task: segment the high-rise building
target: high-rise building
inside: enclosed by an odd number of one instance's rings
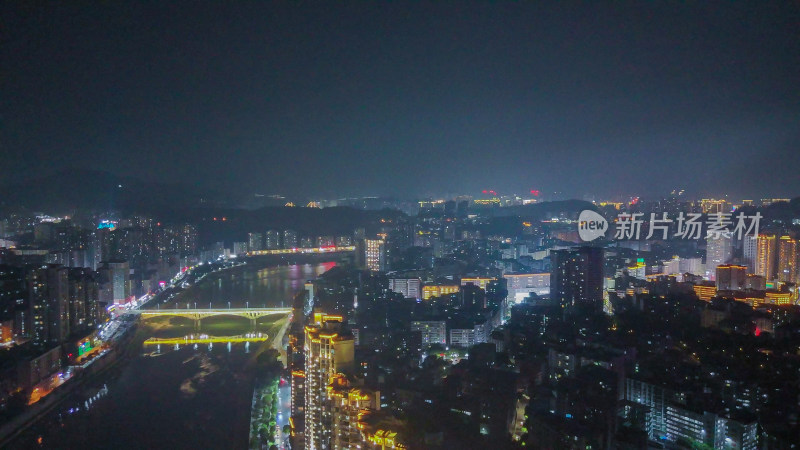
[[[235,241],[237,242],[233,242],[232,249],[232,253],[235,255],[245,255],[247,251],[248,247],[248,243],[243,241]]]
[[[12,335],[18,335],[27,336],[29,324],[29,313],[26,283],[24,271],[20,268],[8,265],[0,265],[0,321],[5,322],[12,321]]]
[[[36,344],[45,346],[58,345],[65,342],[70,333],[69,324],[69,295],[68,268],[56,265],[46,265],[30,270],[27,277],[29,299],[30,333],[32,341]]]
[[[798,280],[798,245],[797,240],[789,236],[782,236],[778,241],[777,277],[778,281],[790,283],[796,283]]]
[[[768,280],[774,280],[776,277],[776,264],[777,242],[776,236],[773,234],[759,234],[758,238],[755,271],[756,274],[764,277]]]
[[[740,265],[720,265],[716,267],[716,286],[717,290],[735,291],[745,289],[747,267]]]
[[[265,234],[265,250],[273,250],[281,248],[281,233],[276,230],[268,230]]]
[[[335,241],[335,245],[338,247],[352,246],[352,237],[347,235],[339,235],[341,236],[336,236]]]
[[[352,334],[344,329],[341,316],[330,316],[319,313],[314,313],[314,324],[305,327],[304,345],[305,361],[305,384],[304,421],[305,449],[314,450],[329,448],[332,440],[332,409],[328,389],[332,379],[338,373],[352,373],[354,366],[354,340]]]
[[[717,240],[711,237],[707,238],[706,259],[706,266],[709,278],[713,280],[715,268],[720,265],[727,264],[732,256],[733,250],[732,239],[720,236]]]
[[[101,278],[101,301],[111,304],[118,304],[127,303],[131,295],[130,267],[127,261],[118,261],[112,261],[104,262],[98,271]]]
[[[366,411],[376,411],[380,409],[380,392],[360,387],[352,387],[346,376],[341,374],[336,374],[332,379],[327,389],[330,396],[331,406],[331,437],[330,448],[334,450],[345,450],[362,448],[363,439],[359,425],[359,418]]]
[[[383,240],[377,239],[366,239],[364,248],[365,256],[365,262],[367,270],[372,271],[381,271],[385,270],[385,244]]]
[[[603,248],[583,246],[569,249],[551,251],[551,263],[552,267],[550,283],[551,297],[568,310],[573,309],[582,310],[588,312],[601,312],[603,304],[602,294],[603,284]]]
[[[758,240],[758,236],[746,235],[743,240],[743,262],[747,267],[748,273],[755,273],[757,256]]]
[[[304,333],[301,323],[295,319],[290,326],[290,330],[288,334],[287,359],[287,363],[290,375],[290,410],[293,427],[293,433],[299,438],[298,434],[302,435],[303,429],[305,398],[305,386]],[[298,310],[295,304],[295,310],[298,314],[293,317],[303,317],[302,310]]]
[[[250,232],[252,233],[248,233],[248,251],[259,251],[264,249],[264,241],[262,233],[254,232]]]
[[[294,230],[283,230],[283,248],[298,248],[298,233]]]
[[[86,329],[95,325],[99,322],[100,314],[99,307],[99,281],[96,273],[87,268],[73,268],[69,270],[69,299],[70,327],[71,331]]]
[[[321,236],[316,237],[316,246],[319,247],[327,247],[334,246],[336,242],[334,237],[332,236],[325,235]]]

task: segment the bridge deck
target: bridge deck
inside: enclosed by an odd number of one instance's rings
[[[228,315],[244,317],[252,319],[273,315],[286,315],[291,314],[292,308],[236,308],[226,309],[220,308],[218,309],[162,309],[154,310],[150,309],[144,310],[129,310],[124,313],[129,314],[139,315],[143,317],[168,316],[177,316],[195,319],[199,319],[212,316],[217,316]]]
[[[258,333],[257,335],[219,336],[209,336],[205,335],[193,336],[188,336],[176,338],[150,338],[144,341],[144,345],[173,345],[177,344],[180,345],[200,343],[229,343],[261,342],[269,340],[269,335]]]

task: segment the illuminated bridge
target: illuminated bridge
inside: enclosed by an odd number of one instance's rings
[[[175,338],[150,338],[144,341],[144,345],[182,345],[199,343],[235,343],[258,342],[267,341],[269,338],[267,334],[257,333],[252,333],[247,335],[225,336],[193,335]]]
[[[132,310],[126,311],[126,314],[132,314],[147,318],[165,316],[184,317],[194,320],[196,327],[199,327],[201,320],[208,317],[217,316],[234,316],[248,318],[254,326],[258,318],[274,315],[288,315],[292,313],[292,308],[237,308],[229,309],[220,308],[218,309],[162,309],[154,310],[150,309],[142,310]]]
[[[272,250],[263,250],[247,252],[246,256],[282,255],[295,254],[322,254],[348,252],[355,252],[356,248],[355,246],[322,246],[324,247],[302,248],[274,249]]]

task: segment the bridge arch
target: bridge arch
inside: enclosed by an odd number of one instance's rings
[[[180,309],[134,310],[128,311],[125,313],[138,315],[143,318],[160,317],[166,316],[171,317],[184,317],[193,320],[196,328],[199,328],[201,321],[206,318],[221,316],[228,316],[241,317],[250,320],[251,325],[255,326],[260,318],[269,316],[280,315],[290,315],[292,311],[290,308],[247,308],[225,309]]]

